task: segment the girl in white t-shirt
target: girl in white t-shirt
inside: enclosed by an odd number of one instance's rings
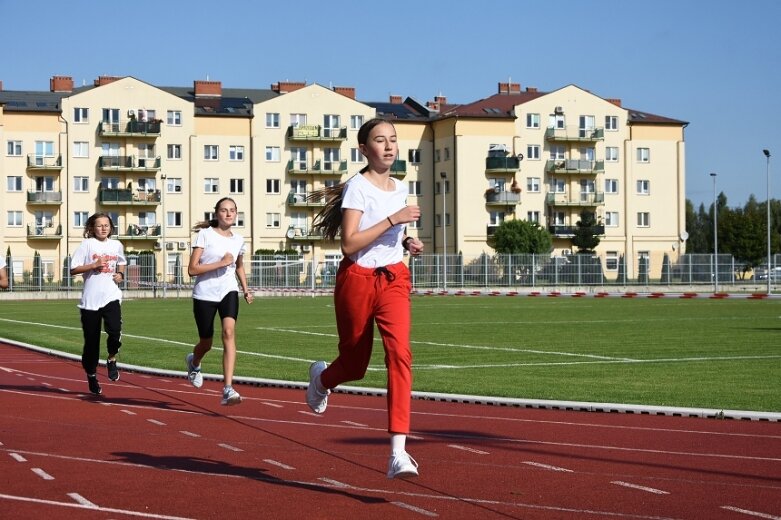
[[[109,379],[115,381],[119,379],[116,357],[121,346],[121,329],[122,323],[121,308],[122,292],[118,285],[124,280],[126,262],[122,242],[109,238],[114,232],[114,225],[110,216],[104,213],[96,213],[89,217],[85,226],[84,235],[85,239],[72,255],[69,274],[74,275],[83,274],[84,284],[79,306],[84,339],[82,365],[87,375],[89,390],[97,396],[103,391],[97,380],[96,370],[99,362],[101,327],[101,322],[108,336],[107,343],[108,356],[106,364]]]
[[[235,327],[239,309],[238,291],[240,282],[245,301],[251,305],[254,296],[248,289],[243,260],[245,249],[244,238],[231,230],[237,218],[237,207],[235,201],[227,197],[219,200],[215,206],[215,219],[198,223],[194,227],[198,232],[193,248],[188,268],[188,275],[197,277],[193,290],[193,311],[200,340],[186,357],[188,377],[192,385],[198,389],[204,383],[200,367],[201,360],[212,347],[214,331],[214,318],[219,313],[222,329],[224,386],[221,405],[232,405],[241,403],[241,396],[233,389],[232,382],[236,359]]]
[[[410,304],[411,281],[407,265],[402,261],[405,248],[415,256],[423,250],[423,243],[418,239],[405,235],[405,224],[419,220],[420,207],[406,204],[407,185],[390,176],[391,168],[398,155],[396,129],[390,122],[380,119],[371,119],[359,129],[357,139],[361,153],[366,157],[368,165],[357,175],[333,189],[326,189],[316,195],[326,197],[326,206],[316,217],[314,227],[322,230],[325,237],[332,239],[339,233],[344,256],[336,276],[334,298],[339,344],[339,355],[329,366],[323,361],[314,362],[309,369],[310,382],[307,391],[307,403],[317,414],[325,411],[330,390],[343,383],[364,378],[371,356],[375,322],[382,337],[387,371],[388,430],[391,436],[391,451],[387,472],[387,478],[407,478],[418,476],[417,464],[406,451],[406,440],[410,427],[411,387],[412,383],[410,336],[411,311]]]

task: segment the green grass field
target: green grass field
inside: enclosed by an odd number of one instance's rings
[[[781,304],[775,300],[705,299],[475,297],[413,296],[414,390],[474,395],[781,412]],[[337,351],[332,297],[299,297],[258,298],[251,306],[242,301],[237,332],[239,354],[236,375],[306,382],[308,364],[315,359],[331,360]],[[127,300],[123,303],[124,332],[120,362],[183,371],[183,358],[197,339],[190,298]],[[0,336],[79,355],[83,339],[75,300],[5,301],[0,304]],[[382,345],[378,338],[368,375],[358,386],[385,387]],[[212,351],[204,361],[204,371],[221,374],[221,351]]]

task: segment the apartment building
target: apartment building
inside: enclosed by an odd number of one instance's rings
[[[85,220],[96,211],[111,213],[127,252],[154,251],[169,280],[175,266],[188,263],[193,223],[210,218],[216,201],[226,196],[236,199],[239,212],[237,231],[247,238],[247,250],[297,250],[306,258],[333,265],[340,257],[338,244],[312,233],[312,219],[324,202],[308,197],[313,191],[346,180],[366,164],[357,147],[356,132],[363,122],[377,115],[394,120],[399,138],[399,156],[391,173],[409,184],[411,201],[422,207],[422,219],[407,230],[424,240],[427,252],[472,255],[491,252],[491,234],[504,219],[524,219],[538,222],[553,233],[555,254],[570,253],[572,231],[582,209],[593,211],[605,228],[598,251],[609,276],[620,256],[625,256],[629,274],[638,258],[646,256],[658,267],[665,252],[675,258],[681,251],[680,233],[684,230],[684,122],[624,108],[618,99],[603,99],[573,85],[546,93],[514,83],[499,83],[498,93],[473,103],[454,105],[441,95],[426,103],[394,95],[384,102],[357,100],[354,87],[332,87],[288,81],[275,83],[268,89],[227,89],[218,81],[194,81],[192,87],[159,87],[132,77],[98,77],[92,85],[75,87],[70,76],[52,76],[49,91],[4,91],[0,81],[0,139],[6,148],[0,159],[4,188],[0,211],[7,218],[0,241],[13,252],[15,274],[31,269],[27,264],[38,251],[46,276],[58,280],[63,265],[81,241]]]

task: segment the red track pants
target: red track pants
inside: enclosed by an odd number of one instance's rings
[[[363,379],[371,358],[375,322],[382,338],[387,372],[388,429],[390,433],[408,434],[410,427],[411,390],[412,383],[410,336],[411,315],[410,302],[411,283],[408,267],[402,262],[378,268],[364,268],[346,258],[340,264],[336,279],[334,298],[337,327],[339,338],[339,355],[321,375],[321,384],[327,388],[334,388],[342,383]]]

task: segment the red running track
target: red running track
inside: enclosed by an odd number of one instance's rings
[[[91,397],[79,362],[0,344],[0,517],[12,519],[66,518],[70,520],[104,518],[205,519],[211,518],[336,519],[571,519],[781,519],[781,425],[776,422],[740,421],[532,409],[416,400],[413,404],[413,435],[407,447],[420,464],[421,477],[407,482],[385,478],[388,450],[384,397],[333,394],[327,412],[321,417],[308,411],[301,388],[239,386],[245,402],[232,408],[219,406],[221,384],[210,380],[198,391],[183,378],[123,372],[120,382],[111,383],[100,373],[104,396]]]

